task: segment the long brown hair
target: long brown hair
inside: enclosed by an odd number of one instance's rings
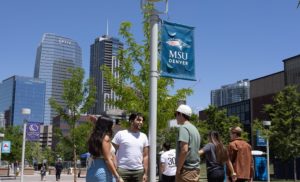
[[[215,146],[215,152],[216,158],[218,163],[222,164],[226,162],[228,159],[228,155],[227,151],[222,142],[220,138],[220,136],[218,132],[216,131],[210,131],[209,134],[209,139]]]
[[[111,139],[112,135],[112,129],[113,123],[111,119],[106,117],[99,117],[96,122],[93,130],[88,141],[88,149],[90,154],[94,157],[100,157],[102,153],[102,140],[103,140],[105,135],[108,135]]]

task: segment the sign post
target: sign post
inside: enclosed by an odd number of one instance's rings
[[[24,170],[25,156],[26,136],[27,121],[28,120],[24,119],[23,132],[23,136],[22,151],[22,159],[21,163],[22,161],[21,168],[21,182],[24,182]],[[27,108],[22,108],[22,111],[21,111],[23,115],[30,115],[31,113],[31,109]]]
[[[4,134],[2,133],[0,133],[0,165],[1,167],[1,162],[2,148],[2,142],[1,144],[3,137],[4,139]]]

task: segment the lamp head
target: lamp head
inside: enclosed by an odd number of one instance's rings
[[[27,115],[31,114],[31,109],[27,108],[22,108],[22,110],[21,111],[23,115]]]
[[[266,126],[271,126],[271,121],[263,121],[263,125]]]

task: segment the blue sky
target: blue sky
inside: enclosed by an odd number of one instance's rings
[[[210,91],[242,79],[253,79],[283,70],[282,60],[300,54],[300,8],[296,9],[298,0],[253,0],[249,1],[241,0],[175,0],[169,2],[169,11],[167,15],[160,15],[161,19],[195,27],[195,44],[196,72],[197,82],[176,80],[175,89],[179,88],[190,87],[194,88],[194,94],[186,99],[195,112],[206,107],[210,104]],[[85,1],[63,0],[1,0],[0,5],[0,81],[14,75],[27,76],[33,76],[36,49],[41,40],[43,33],[53,33],[71,38],[78,42],[82,49],[84,70],[88,73],[89,67],[90,46],[96,37],[106,34],[106,21],[109,20],[109,35],[117,37],[120,23],[124,21],[129,21],[133,23],[132,31],[138,41],[142,40],[142,17],[139,0],[89,0]]]

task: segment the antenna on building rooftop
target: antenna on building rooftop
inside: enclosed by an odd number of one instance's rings
[[[109,28],[108,22],[108,18],[107,21],[107,25],[106,29],[106,33],[107,37],[109,33],[109,29],[108,26]]]

